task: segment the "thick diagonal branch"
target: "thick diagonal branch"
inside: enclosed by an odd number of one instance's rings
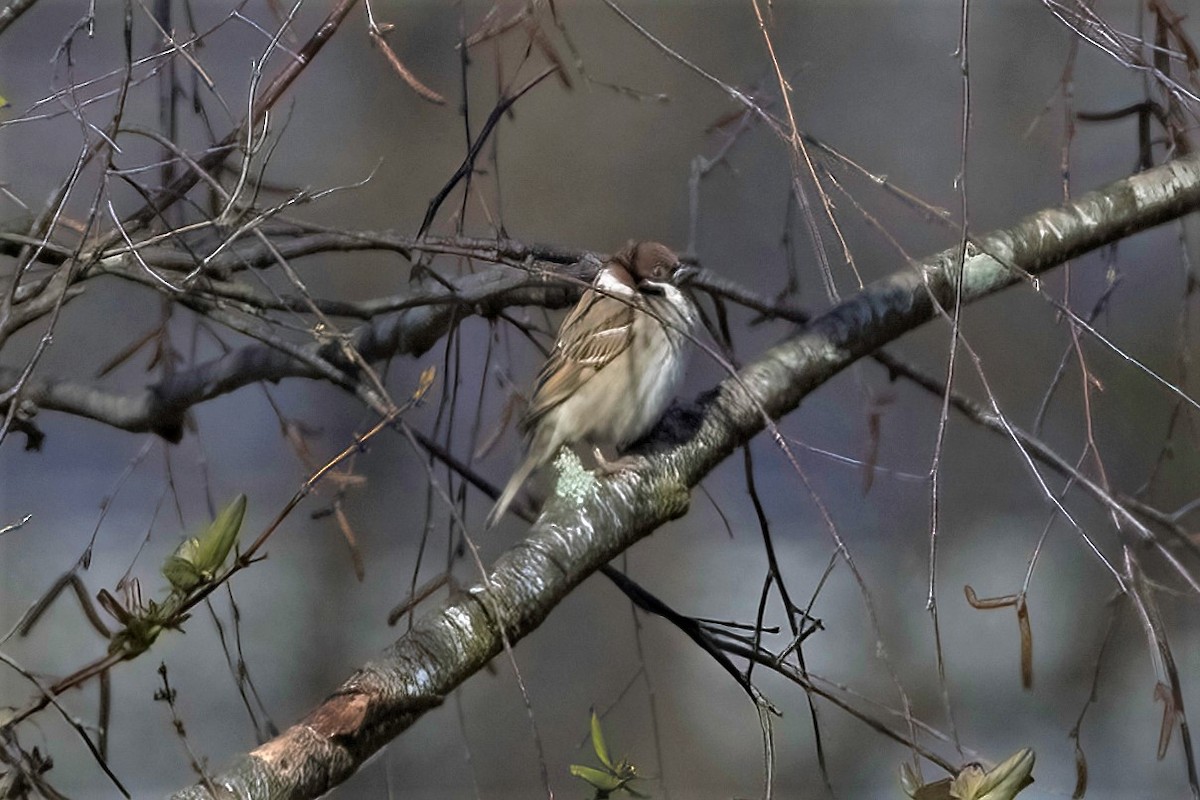
[[[528,536],[496,561],[486,581],[434,608],[379,658],[365,665],[309,716],[211,779],[224,797],[317,797],[352,774],[370,755],[408,727],[502,650],[501,624],[510,640],[517,640],[535,629],[562,598],[594,571],[646,535],[686,510],[691,488],[719,462],[766,426],[765,414],[775,419],[795,409],[805,396],[849,364],[934,317],[934,298],[944,306],[952,305],[959,253],[949,249],[874,284],[817,318],[803,332],[772,349],[660,426],[661,440],[648,451],[644,468],[595,481],[578,497],[552,496]],[[1200,158],[1188,157],[1121,181],[1063,207],[1036,213],[1010,228],[981,237],[964,259],[962,299],[969,303],[1088,251],[1200,208]],[[179,798],[212,798],[208,790],[198,785],[175,795]]]

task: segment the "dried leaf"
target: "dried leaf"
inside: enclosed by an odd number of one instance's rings
[[[422,83],[400,60],[378,30],[370,30],[369,33],[372,43],[383,52],[390,65],[403,81],[420,97],[430,102],[443,106],[446,102],[444,97]]]
[[[1076,737],[1075,746],[1075,755],[1076,783],[1072,795],[1072,800],[1080,800],[1085,796],[1088,784],[1088,769],[1086,757]]]
[[[1028,609],[1024,594],[1016,602],[1018,623],[1020,634],[1022,686],[1027,690],[1032,688],[1033,678],[1033,671],[1032,634]]]

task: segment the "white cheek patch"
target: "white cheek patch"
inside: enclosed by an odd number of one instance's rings
[[[669,313],[664,314],[666,323],[670,326],[674,317],[674,324],[687,329],[694,325],[698,320],[698,315],[695,308],[689,299],[680,289],[669,283],[655,284],[661,287],[664,293],[665,303],[655,305],[661,309],[670,309]]]
[[[627,284],[615,277],[609,270],[605,269],[600,272],[594,286],[606,293],[621,295],[634,295],[634,289]]]

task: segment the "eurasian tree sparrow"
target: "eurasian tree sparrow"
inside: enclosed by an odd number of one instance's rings
[[[551,353],[539,375],[529,407],[519,423],[527,442],[526,454],[486,520],[489,529],[499,520],[531,473],[551,460],[563,444],[585,443],[597,448],[611,444],[619,449],[639,439],[657,422],[672,398],[684,373],[688,334],[697,321],[696,307],[675,284],[683,269],[676,254],[656,241],[630,244],[605,263],[589,289],[563,322]]]

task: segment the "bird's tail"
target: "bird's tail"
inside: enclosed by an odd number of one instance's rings
[[[486,519],[486,528],[491,529],[504,514],[523,485],[538,464],[535,453],[531,452],[525,458],[510,478],[499,498]]]

